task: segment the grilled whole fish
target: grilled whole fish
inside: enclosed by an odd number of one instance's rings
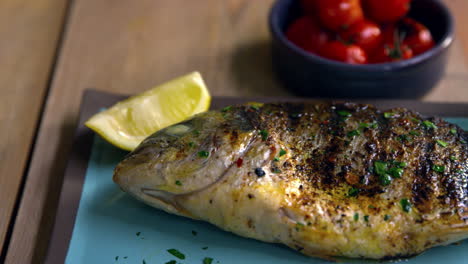
[[[370,105],[340,103],[284,104],[258,104],[227,107],[221,111],[212,111],[200,114],[191,119],[159,131],[146,139],[115,168],[114,180],[122,189],[138,199],[152,206],[174,214],[209,222],[225,230],[247,237],[269,242],[282,243],[307,255],[328,258],[335,256],[377,259],[412,256],[434,246],[443,245],[468,238],[468,149],[466,132],[454,125],[437,118],[427,118],[406,109],[397,108],[382,112]]]

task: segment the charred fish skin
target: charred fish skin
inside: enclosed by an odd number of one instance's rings
[[[429,248],[450,243],[468,238],[468,150],[466,131],[439,118],[424,118],[417,113],[401,108],[380,111],[371,105],[347,103],[279,103],[275,104],[233,106],[200,114],[189,120],[160,131],[149,137],[115,168],[114,180],[123,190],[150,205],[168,212],[209,222],[227,231],[268,242],[283,243],[307,255],[328,258],[335,256],[380,259],[416,255]]]

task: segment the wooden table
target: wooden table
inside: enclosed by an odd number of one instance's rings
[[[166,80],[196,70],[202,73],[213,95],[241,96],[264,95],[289,95],[287,91],[276,82],[270,70],[269,51],[269,35],[266,23],[267,11],[274,0],[203,0],[197,1],[175,0],[118,0],[77,0],[69,2],[62,0],[5,0],[0,2],[0,83],[3,94],[0,98],[0,198],[0,263],[40,263],[44,255],[52,226],[64,169],[71,143],[83,90],[89,88],[128,94],[138,93]],[[431,93],[424,97],[424,101],[468,102],[468,30],[459,25],[468,25],[468,0],[445,0],[453,11],[458,25],[457,38],[452,50],[450,63],[446,77]]]
[[[0,248],[0,264],[6,253],[6,242],[10,237],[22,187],[30,162],[30,154],[34,147],[37,129],[42,115],[42,111],[58,49],[60,34],[63,27],[66,1],[60,0],[5,0],[0,2],[0,87],[1,91],[0,102]]]

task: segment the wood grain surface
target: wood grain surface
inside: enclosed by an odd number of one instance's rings
[[[456,35],[457,41],[460,45],[462,50],[461,57],[453,60],[457,60],[464,61],[468,65],[468,27],[467,29],[468,23],[468,1],[464,0],[444,0],[444,1],[450,9],[455,18],[456,26]]]
[[[177,0],[98,0],[75,0],[70,13],[63,44],[40,127],[21,203],[7,256],[6,263],[41,263],[47,247],[55,212],[64,169],[70,149],[82,93],[87,87],[118,93],[134,94],[177,76],[196,70],[202,73],[212,94],[225,96],[290,95],[287,91],[275,81],[270,65],[269,34],[266,21],[268,12],[273,0],[199,0],[195,1]],[[448,69],[447,78],[423,99],[429,101],[468,102],[468,94],[465,84],[468,80],[467,60],[468,56],[468,30],[458,30],[458,37],[452,49],[450,65]],[[453,9],[466,7],[466,0],[447,0]],[[463,11],[457,11],[457,22],[466,21]]]
[[[34,136],[41,113],[42,104],[47,90],[49,77],[53,67],[58,40],[63,23],[65,2],[61,0],[2,0],[0,4],[0,122],[0,243],[0,253],[7,239],[8,230],[14,213],[15,203],[19,196],[19,191],[33,144]],[[0,256],[0,263],[2,260],[3,252]]]

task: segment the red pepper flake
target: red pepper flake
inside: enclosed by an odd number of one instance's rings
[[[344,176],[347,183],[351,185],[354,185],[359,183],[359,179],[360,180],[358,175],[354,173],[348,172],[344,174]]]
[[[241,158],[239,158],[236,162],[237,167],[241,168],[239,167],[241,167],[243,163],[243,159]]]
[[[326,120],[322,122],[322,124],[327,125],[328,125],[330,121],[328,120]]]

